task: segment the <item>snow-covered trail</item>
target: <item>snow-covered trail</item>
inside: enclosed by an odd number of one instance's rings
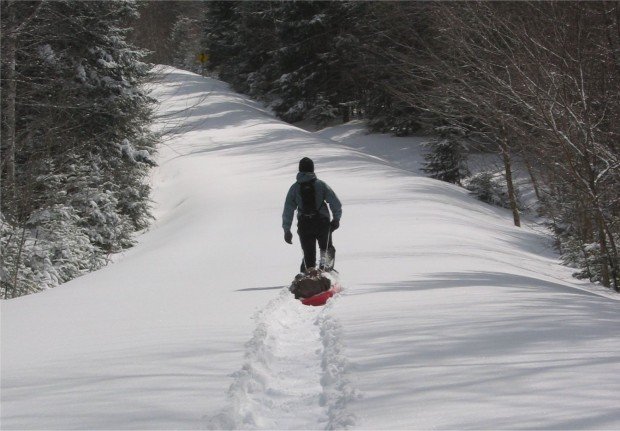
[[[278,121],[256,103],[230,91],[225,84],[173,69],[153,91],[161,102],[158,125],[167,131],[153,178],[156,221],[133,248],[108,267],[47,292],[2,303],[2,429],[166,429],[237,428],[472,429],[619,429],[620,353],[618,301],[592,292],[597,287],[570,279],[570,270],[560,266],[543,235],[529,228],[513,228],[509,212],[474,201],[464,190],[396,168],[389,162]],[[338,254],[337,264],[345,291],[326,308],[304,308],[284,292],[302,258],[296,237],[293,247],[284,243],[280,223],[283,200],[302,156],[314,158],[318,176],[329,183],[345,204],[341,228],[333,235]]]
[[[217,429],[342,429],[355,424],[355,418],[347,409],[348,403],[356,398],[357,394],[347,379],[348,361],[342,354],[341,329],[338,320],[329,313],[330,305],[321,308],[307,307],[294,299],[285,288],[281,293],[255,315],[256,327],[251,340],[246,343],[245,361],[241,369],[234,374],[234,381],[228,391],[229,403],[224,410],[210,419],[209,428]]]

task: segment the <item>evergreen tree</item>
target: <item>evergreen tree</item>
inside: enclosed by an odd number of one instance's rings
[[[442,126],[435,129],[440,136],[436,139],[432,140],[427,146],[432,150],[424,156],[426,161],[422,170],[430,174],[430,177],[455,184],[461,185],[461,181],[469,174],[466,164],[466,153],[464,145],[462,141],[464,136],[464,129],[457,127]]]
[[[135,4],[130,2],[55,1],[51,2],[2,2],[2,30],[11,37],[3,38],[3,51],[14,49],[15,56],[3,57],[3,107],[16,114],[3,116],[2,154],[12,154],[13,166],[3,165],[2,178],[3,272],[12,275],[2,282],[4,296],[14,296],[40,288],[50,287],[101,265],[106,254],[130,245],[132,232],[145,228],[149,220],[149,187],[144,180],[151,165],[155,139],[147,129],[150,119],[150,100],[140,86],[148,74],[148,67],[140,61],[143,53],[125,42],[126,29],[121,26],[135,16]],[[6,90],[14,99],[4,97]]]
[[[435,33],[429,24],[427,13],[429,6],[424,2],[369,2],[367,10],[359,19],[357,34],[361,41],[363,48],[357,62],[357,79],[365,85],[362,97],[363,114],[370,130],[385,133],[391,133],[397,136],[406,136],[424,129],[430,130],[434,125],[444,123],[440,119],[421,108],[422,95],[432,88],[432,81],[427,80],[418,70],[419,65],[427,66],[434,64],[427,51],[428,46],[434,50],[442,48],[434,46]],[[403,60],[410,57],[417,59],[415,64],[403,64]]]
[[[480,200],[489,204],[509,209],[511,206],[506,184],[501,179],[499,174],[487,171],[486,171],[473,175],[472,177],[468,178],[465,186],[470,192]],[[519,197],[518,189],[515,189],[518,207],[521,211],[522,207]]]
[[[202,67],[198,60],[198,56],[201,52],[200,41],[201,43],[201,23],[200,18],[183,15],[179,15],[172,27],[169,44],[174,48],[172,56],[172,65],[178,68],[191,71],[198,73],[202,73]]]
[[[209,68],[217,72],[220,78],[232,84],[234,89],[266,101],[281,118],[291,122],[309,118],[320,123],[339,117],[347,118],[352,108],[359,105],[360,84],[355,78],[356,62],[359,56],[360,43],[354,31],[357,25],[357,18],[366,5],[355,2],[210,2],[205,25],[205,49],[209,54]]]
[[[281,75],[275,83],[272,91],[277,97],[272,105],[275,111],[286,121],[298,121],[311,115],[311,119],[321,122],[335,118],[342,108],[343,104],[356,101],[356,85],[353,71],[358,50],[358,41],[353,32],[357,10],[366,6],[352,2],[283,2],[280,8],[277,31],[281,46],[276,53]]]
[[[275,82],[281,74],[275,53],[280,47],[276,30],[280,2],[241,2],[238,8],[240,20],[238,37],[241,48],[236,58],[237,75],[229,80],[236,90],[250,95],[256,98],[269,102]]]
[[[238,72],[237,65],[238,56],[243,47],[238,36],[241,32],[242,17],[240,11],[240,2],[236,1],[214,1],[209,2],[204,24],[204,38],[203,42],[205,50],[209,55],[208,68],[217,74],[219,78],[227,82],[234,80]]]

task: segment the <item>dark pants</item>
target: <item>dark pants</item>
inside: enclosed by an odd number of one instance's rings
[[[304,273],[307,268],[316,267],[316,243],[318,242],[320,251],[327,250],[330,260],[335,260],[335,249],[333,245],[332,236],[330,230],[330,220],[325,218],[307,219],[300,218],[298,222],[298,233],[301,245],[304,255],[301,265],[300,271]]]

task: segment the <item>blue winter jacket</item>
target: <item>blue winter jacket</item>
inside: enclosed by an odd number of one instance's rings
[[[342,207],[340,201],[332,189],[324,182],[318,179],[314,173],[302,172],[297,173],[297,182],[292,185],[287,193],[282,216],[282,226],[285,231],[290,231],[296,209],[299,215],[299,210],[302,204],[302,199],[300,191],[300,183],[308,182],[316,178],[315,185],[316,207],[321,215],[329,220],[330,216],[329,211],[325,202],[329,204],[334,220],[340,220],[342,213]]]

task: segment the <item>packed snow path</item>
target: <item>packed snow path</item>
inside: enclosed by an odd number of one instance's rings
[[[419,158],[419,151],[400,151],[418,144],[412,139],[360,134],[349,126],[316,135],[278,121],[260,105],[231,91],[223,83],[172,69],[152,93],[161,101],[156,124],[167,132],[152,179],[156,221],[135,246],[108,267],[41,294],[2,302],[2,429],[201,429],[220,426],[229,428],[480,429],[620,429],[620,351],[618,302],[595,286],[571,279],[570,269],[560,266],[544,235],[528,227],[514,228],[509,212],[477,202],[463,189],[420,176],[407,168],[419,166],[419,160],[394,166],[389,160],[366,154],[363,145],[375,139],[403,147],[380,153]],[[297,238],[292,246],[284,243],[280,223],[283,201],[303,155],[314,159],[318,176],[330,184],[344,203],[342,225],[334,235],[344,293],[325,309],[304,308],[283,291],[302,259]]]
[[[323,308],[306,307],[292,298],[286,289],[255,316],[256,326],[252,339],[246,344],[245,362],[242,368],[234,374],[234,381],[228,392],[229,404],[223,412],[211,419],[210,424],[211,429],[342,429],[354,424],[354,416],[347,411],[349,401],[354,400],[358,395],[347,379],[348,360],[341,353],[340,335],[341,329],[337,320],[328,313],[329,305]]]

